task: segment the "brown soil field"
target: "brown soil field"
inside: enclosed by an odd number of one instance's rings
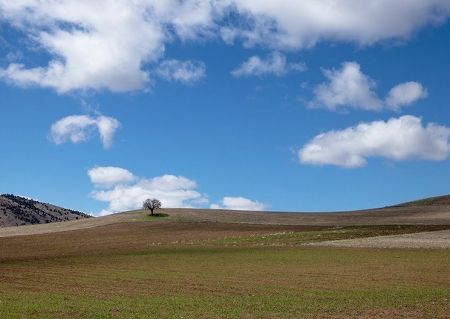
[[[162,209],[161,212],[170,215],[172,219],[183,221],[220,223],[264,225],[333,226],[391,225],[450,225],[450,204],[441,206],[404,206],[346,212],[314,213],[263,212],[196,209]],[[128,212],[101,217],[48,224],[0,228],[0,237],[41,234],[84,229],[120,223],[137,221],[141,219],[143,214],[139,211]]]
[[[115,253],[127,253],[144,251],[159,246],[180,246],[196,244],[200,246],[204,245],[203,241],[227,238],[245,237],[283,232],[295,232],[318,231],[326,227],[320,226],[284,225],[258,225],[223,223],[183,221],[165,219],[158,221],[120,222],[104,225],[95,226],[74,230],[59,232],[50,232],[43,234],[12,236],[0,238],[0,261],[27,258],[44,258],[58,256],[68,256],[93,255]]]
[[[20,236],[61,232],[78,230],[107,225],[124,222],[130,222],[142,217],[142,215],[138,213],[122,213],[108,216],[86,219],[52,223],[48,224],[30,225],[15,227],[6,227],[0,228],[0,237]]]
[[[263,224],[298,225],[333,226],[370,225],[450,225],[450,205],[442,206],[428,206],[394,207],[358,211],[340,212],[318,213],[298,213],[276,212],[258,212],[197,209],[167,209],[166,211],[172,216],[190,220],[203,221],[237,223]]]
[[[290,225],[262,223],[260,224],[220,222],[218,218],[213,221],[205,221],[190,214],[180,215],[180,210],[173,211],[165,210],[171,214],[167,217],[149,217],[145,211],[139,211],[80,221],[7,228],[1,229],[3,233],[0,237],[0,261],[13,260],[35,259],[73,256],[138,253],[160,247],[187,247],[191,246],[202,247],[257,247],[262,246],[299,247],[312,242],[386,235],[407,234],[419,232],[450,230],[450,225],[409,225],[333,226],[323,225],[319,222],[315,225],[304,225],[294,224]],[[277,218],[278,214],[268,214]],[[221,212],[216,215],[227,215]],[[225,220],[229,220],[230,216],[226,216]]]
[[[342,240],[326,241],[318,243],[311,243],[307,245],[316,246],[342,247],[361,248],[417,248],[450,249],[450,230],[444,230],[438,231],[416,233],[396,235],[371,237],[367,238],[362,238]]]

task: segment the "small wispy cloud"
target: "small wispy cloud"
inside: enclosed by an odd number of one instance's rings
[[[210,209],[214,209],[237,210],[260,211],[265,210],[266,205],[260,202],[256,201],[243,197],[234,197],[226,196],[218,203],[210,205]]]
[[[179,82],[186,84],[191,84],[195,83],[199,81],[206,76],[206,67],[204,63],[200,61],[194,61],[190,60],[186,61],[181,61],[172,59],[170,60],[165,60],[160,63],[156,70],[156,74],[160,77],[168,81],[172,81]]]
[[[254,76],[273,75],[278,76],[282,76],[290,72],[302,72],[306,70],[306,64],[302,62],[298,62],[294,63],[288,62],[285,56],[279,52],[275,52],[264,58],[257,56],[251,56],[248,60],[244,62],[230,73],[235,77]]]

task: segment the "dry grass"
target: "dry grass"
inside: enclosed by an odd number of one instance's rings
[[[40,234],[53,233],[85,229],[102,226],[124,222],[138,221],[143,219],[143,213],[139,212],[132,212],[112,215],[103,217],[69,221],[46,224],[31,225],[16,227],[8,227],[0,228],[0,237],[23,236]]]

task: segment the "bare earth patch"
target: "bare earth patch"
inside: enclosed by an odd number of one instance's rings
[[[0,228],[0,237],[25,236],[70,231],[79,230],[102,226],[123,222],[127,222],[141,220],[143,218],[142,214],[136,213],[120,213],[122,214],[117,214],[101,217],[61,222],[57,222],[48,224],[28,225],[24,226],[6,227]]]
[[[450,249],[450,230],[444,230],[442,231],[438,231],[417,233],[397,235],[383,236],[364,238],[328,241],[306,244],[313,246],[344,247],[365,248],[425,248],[446,249]]]

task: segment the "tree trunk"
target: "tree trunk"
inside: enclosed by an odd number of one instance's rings
[[[154,209],[151,209],[151,215],[153,215]]]

